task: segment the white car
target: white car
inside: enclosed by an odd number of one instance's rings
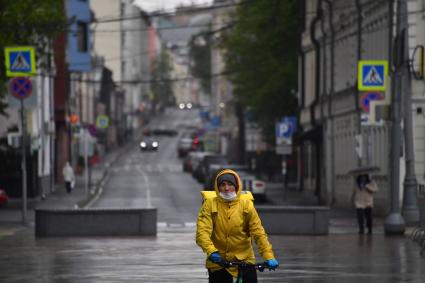
[[[260,180],[254,175],[246,171],[237,171],[242,181],[244,190],[249,191],[253,194],[255,199],[261,200],[265,200],[266,198],[266,184],[264,181]]]

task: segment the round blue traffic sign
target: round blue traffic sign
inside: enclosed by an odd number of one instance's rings
[[[15,97],[19,99],[24,99],[28,97],[32,94],[32,83],[30,79],[26,77],[16,77],[11,80],[9,86],[11,94]]]

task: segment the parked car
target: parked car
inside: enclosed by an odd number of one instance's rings
[[[213,183],[217,175],[221,170],[226,169],[230,169],[235,171],[238,172],[242,170],[245,171],[249,169],[246,165],[234,164],[224,164],[226,165],[220,164],[212,164],[209,168],[209,170],[207,174],[207,176],[204,181],[204,185],[205,189],[213,189]]]
[[[228,161],[225,156],[224,156],[220,154],[216,154],[212,155],[207,155],[203,157],[199,164],[196,168],[193,175],[199,182],[204,183],[207,177],[210,170],[210,166],[213,164],[222,165],[228,164]]]
[[[6,206],[9,200],[9,199],[8,195],[7,195],[5,190],[1,189],[0,190],[0,207]]]
[[[178,131],[174,129],[171,129],[164,126],[157,126],[159,127],[152,128],[151,131],[152,135],[161,136],[174,136],[178,134]]]
[[[183,171],[186,172],[193,172],[200,162],[204,156],[208,155],[212,155],[215,154],[211,152],[197,151],[192,151],[184,158],[183,163]]]
[[[193,141],[192,138],[183,136],[178,140],[177,149],[177,153],[179,158],[186,157],[188,154],[192,149],[192,145]]]
[[[145,136],[145,138],[141,140],[140,144],[139,144],[141,152],[142,151],[157,151],[159,147],[159,143],[156,139],[146,138]]]
[[[266,199],[266,183],[258,178],[253,174],[247,170],[239,170],[238,173],[241,179],[241,181],[243,185],[243,190],[250,191],[253,195],[256,200],[265,201]]]
[[[192,151],[199,151],[201,148],[201,142],[198,136],[198,134],[196,130],[190,130],[192,131],[187,131],[182,134],[179,139],[177,149],[178,153],[178,157],[183,157],[187,156],[188,153]]]

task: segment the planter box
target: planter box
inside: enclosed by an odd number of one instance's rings
[[[327,235],[329,232],[329,207],[315,206],[256,206],[257,211],[261,219],[262,223],[268,234],[289,235]]]
[[[36,237],[76,236],[156,236],[157,230],[157,208],[139,209],[97,209],[92,208],[88,209],[35,209],[35,231]]]

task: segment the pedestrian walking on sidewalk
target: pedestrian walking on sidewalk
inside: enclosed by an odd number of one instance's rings
[[[366,220],[366,225],[368,230],[368,234],[371,235],[372,233],[372,217],[372,211],[374,199],[374,193],[378,192],[378,187],[375,181],[370,178],[369,174],[361,174],[356,177],[356,185],[353,191],[352,197],[352,201],[357,213],[357,219],[359,227],[359,234],[364,234],[364,220]]]
[[[63,169],[63,174],[65,183],[65,187],[68,194],[71,193],[73,186],[74,188],[75,181],[75,177],[73,168],[71,167],[69,162],[66,162],[66,163]]]
[[[226,268],[219,264],[223,261],[242,261],[253,264],[255,263],[255,256],[252,245],[252,239],[256,242],[260,254],[264,259],[269,268],[273,269],[277,268],[279,264],[275,257],[273,251],[252,200],[241,198],[242,184],[239,176],[235,171],[226,169],[218,173],[214,181],[215,197],[205,199],[199,212],[197,221],[196,242],[207,255],[206,264],[209,276],[209,283],[229,283],[233,282],[233,277],[237,277],[238,269],[235,267]],[[249,266],[247,270],[243,273],[243,283],[257,283],[257,274],[254,266]]]

